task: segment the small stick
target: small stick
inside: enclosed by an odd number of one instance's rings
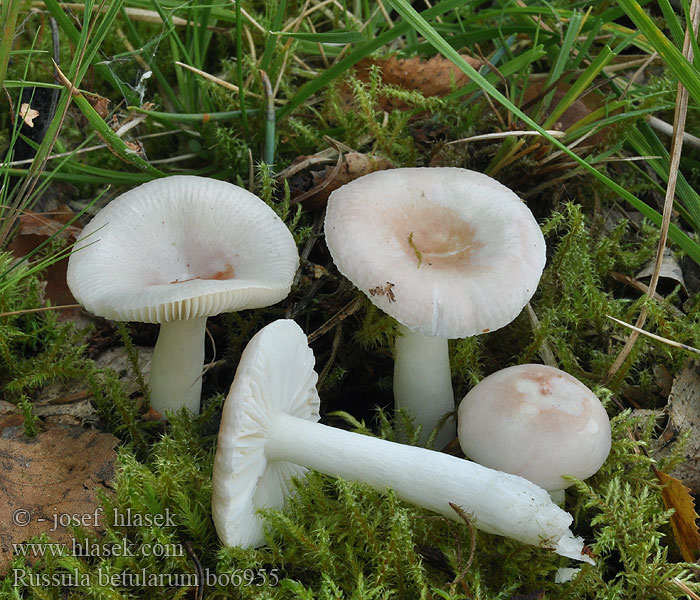
[[[700,596],[699,596],[694,592],[682,581],[676,577],[672,579],[673,583],[685,593],[692,600],[700,600]]]
[[[309,345],[310,344],[332,329],[346,318],[358,311],[362,303],[362,297],[357,297],[344,306],[332,317],[308,336]]]
[[[197,588],[195,596],[196,600],[202,600],[204,591],[204,585],[203,587],[204,577],[204,572],[202,566],[193,549],[190,541],[188,540],[184,544],[187,551],[195,566],[197,574]]]
[[[47,311],[52,310],[58,310],[72,308],[80,308],[81,304],[71,304],[67,305],[63,305],[44,307],[32,309],[28,309],[8,312],[0,313],[0,317],[5,317],[24,314]]]
[[[466,565],[461,573],[455,579],[452,583],[457,583],[463,580],[471,566],[475,555],[476,543],[476,535],[470,517],[461,507],[454,503],[449,502],[450,506],[465,523],[469,529],[471,541],[470,544],[470,555]]]
[[[644,335],[650,338],[674,347],[682,349],[695,353],[700,354],[700,350],[690,346],[651,333],[641,328],[627,323],[609,315],[605,315],[609,318],[619,324],[633,330],[635,333]]]
[[[482,134],[451,141],[445,144],[448,145],[464,142],[468,142],[493,139],[497,139],[509,137],[530,136],[541,136],[542,134],[534,130],[523,130],[521,131],[508,131]],[[554,137],[564,137],[567,133],[557,130],[547,130],[547,132]]]

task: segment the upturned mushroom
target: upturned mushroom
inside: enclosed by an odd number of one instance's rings
[[[160,413],[185,407],[194,413],[199,413],[207,317],[221,313],[268,306],[282,300],[289,292],[299,259],[293,236],[276,213],[255,195],[230,183],[197,176],[173,176],[146,183],[119,196],[98,213],[84,229],[69,260],[67,280],[73,295],[89,312],[108,319],[157,323],[161,326],[153,357],[149,384],[152,407]]]
[[[338,270],[368,296],[371,301],[402,324],[395,348],[394,395],[396,407],[410,410],[423,429],[423,441],[445,413],[455,411],[447,339],[473,336],[504,327],[516,317],[534,294],[545,263],[545,244],[540,228],[526,205],[509,189],[484,174],[457,168],[408,168],[375,172],[362,177],[333,192],[329,198],[325,224],[327,245]],[[454,423],[442,428],[435,445],[440,448],[454,438],[456,429]]]
[[[314,469],[332,476],[363,482],[381,491],[392,488],[399,498],[455,520],[460,519],[449,503],[454,503],[471,515],[477,528],[545,548],[578,560],[590,561],[582,552],[582,539],[574,537],[569,529],[572,517],[553,503],[545,490],[520,477],[499,472],[447,454],[391,442],[319,424],[319,400],[315,385],[314,356],[301,329],[292,320],[278,320],[266,326],[255,335],[244,351],[223,410],[213,473],[212,513],[217,532],[224,544],[246,547],[260,546],[264,543],[263,523],[256,511],[261,508],[282,508],[290,491],[290,478],[304,476],[305,469]]]
[[[483,379],[465,396],[459,407],[459,441],[465,455],[482,465],[521,476],[548,490],[557,501],[564,500],[564,489],[570,486],[572,482],[563,479],[564,474],[584,480],[597,472],[608,456],[611,446],[611,430],[608,415],[598,398],[586,386],[564,371],[546,365],[526,364],[502,369]]]

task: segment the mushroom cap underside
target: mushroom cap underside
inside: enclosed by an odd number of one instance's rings
[[[303,476],[307,469],[286,461],[267,459],[265,454],[266,434],[276,414],[281,413],[316,422],[319,418],[319,399],[316,389],[317,374],[314,370],[314,355],[301,328],[292,320],[280,319],[264,327],[251,340],[242,355],[233,384],[224,405],[213,471],[212,513],[217,532],[224,544],[246,547],[260,546],[264,543],[262,522],[255,512],[261,508],[282,508],[289,493],[291,477]]]
[[[407,327],[424,335],[449,338],[467,337],[503,327],[514,319],[534,294],[545,264],[545,242],[537,222],[525,204],[509,189],[486,175],[460,168],[407,168],[375,172],[361,177],[333,192],[329,198],[325,224],[327,246],[338,269],[370,298],[372,302]]]
[[[271,305],[287,296],[298,265],[298,252],[292,235],[274,211],[255,195],[230,183],[197,176],[173,176],[146,183],[121,195],[101,210],[83,230],[69,261],[67,278],[69,287],[76,298],[89,312],[106,318],[156,323],[215,315],[219,313]]]

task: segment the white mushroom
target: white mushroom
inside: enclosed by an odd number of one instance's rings
[[[293,236],[276,213],[254,194],[226,182],[195,176],[173,176],[146,183],[119,196],[98,213],[84,229],[69,260],[67,280],[73,295],[90,313],[110,319],[160,323],[161,328],[154,352],[149,383],[152,407],[160,413],[185,406],[193,413],[199,413],[206,318],[220,313],[267,306],[278,302],[288,294],[299,259]]]
[[[583,547],[581,539],[573,536],[569,529],[572,517],[553,503],[545,490],[522,478],[496,471],[450,455],[387,441],[319,424],[319,400],[315,386],[314,357],[300,328],[292,320],[278,320],[259,331],[245,349],[223,411],[213,472],[212,513],[218,535],[225,544],[252,547],[264,544],[263,523],[256,511],[260,508],[282,508],[289,491],[291,477],[303,475],[306,467],[326,474],[366,483],[380,491],[392,488],[399,498],[455,520],[460,519],[448,503],[453,502],[473,517],[475,526],[485,531],[514,538],[580,560],[591,560],[581,554]]]
[[[526,364],[502,369],[485,378],[466,395],[459,407],[459,440],[464,453],[473,460],[485,466],[521,476],[550,491],[557,500],[563,500],[563,490],[572,484],[561,477],[566,474],[582,480],[596,473],[607,457],[611,447],[611,432],[609,418],[599,399],[583,384],[564,371],[546,365]]]
[[[403,325],[395,350],[394,394],[396,407],[409,409],[423,428],[423,440],[445,413],[454,411],[454,405],[447,340],[477,335],[503,327],[514,319],[534,294],[545,263],[545,243],[538,225],[528,208],[512,191],[486,175],[459,168],[412,168],[381,171],[364,176],[334,191],[329,198],[325,226],[327,244],[337,268],[377,305]],[[455,437],[455,425],[442,428],[436,443],[440,448]]]

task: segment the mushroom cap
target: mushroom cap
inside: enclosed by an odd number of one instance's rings
[[[571,475],[583,480],[597,472],[609,454],[611,443],[611,431],[608,415],[599,400],[586,386],[564,371],[546,365],[526,364],[503,369],[485,378],[466,395],[459,406],[458,433],[460,444],[465,454],[476,462],[488,467],[524,477],[550,491],[564,489],[572,484],[561,475]]]
[[[528,208],[514,192],[486,175],[461,168],[406,168],[373,172],[349,183],[330,194],[325,222],[325,232],[328,248],[339,271],[367,295],[373,303],[407,327],[424,335],[445,338],[467,337],[503,327],[514,319],[534,294],[545,264],[545,243],[540,228]]]
[[[224,312],[272,305],[287,296],[299,261],[296,245],[287,227],[271,208],[255,195],[230,183],[198,176],[172,176],[143,184],[117,197],[98,213],[84,229],[69,260],[67,282],[74,296],[90,313],[110,319],[156,323],[210,316]]]
[[[314,370],[314,355],[301,328],[292,320],[279,319],[261,329],[250,341],[243,353],[229,394],[224,404],[213,471],[212,513],[217,533],[224,544],[246,547],[260,546],[264,543],[263,524],[255,512],[261,508],[282,508],[290,491],[290,478],[304,476],[307,469],[286,461],[276,460],[268,461],[265,454],[266,433],[275,415],[281,412],[296,417],[317,422],[319,418],[319,399],[316,389],[317,374]]]

